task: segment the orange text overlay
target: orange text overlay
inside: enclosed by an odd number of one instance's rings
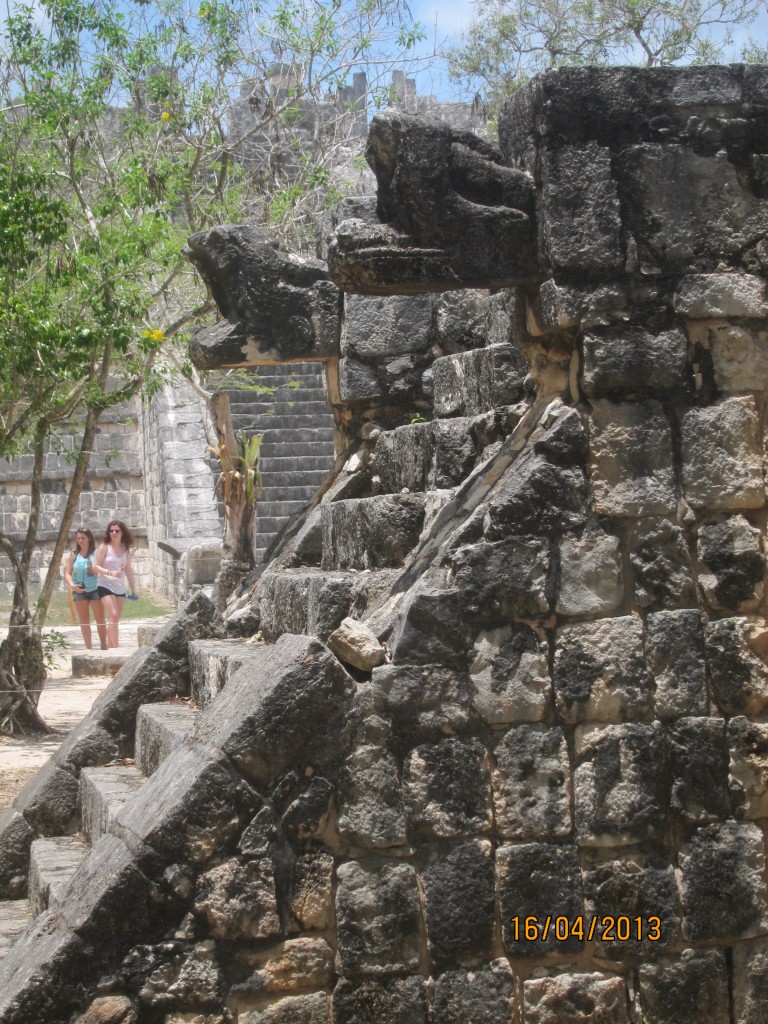
[[[559,942],[571,939],[603,942],[652,941],[661,941],[661,919],[656,916],[616,916],[588,917],[581,915],[573,917],[550,915],[545,917],[529,916],[511,916],[513,941],[546,941],[552,938]]]

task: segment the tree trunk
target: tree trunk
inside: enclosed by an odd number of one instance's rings
[[[0,644],[0,730],[11,732],[17,729],[23,732],[51,732],[39,714],[37,706],[46,675],[42,638],[40,627],[33,621],[29,608],[26,577],[11,541],[6,535],[0,533],[0,545],[8,556],[13,566],[16,579],[13,607],[10,615],[8,636]]]
[[[61,574],[61,561],[68,543],[70,531],[75,514],[79,507],[80,496],[93,449],[98,424],[103,410],[98,407],[88,409],[85,425],[66,504],[53,552],[33,618],[35,624],[41,628],[45,620],[55,585]]]

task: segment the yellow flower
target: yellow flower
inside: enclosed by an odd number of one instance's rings
[[[149,340],[155,342],[161,342],[164,338],[164,331],[160,329],[148,329],[143,332],[143,336]]]
[[[161,116],[162,121],[166,121],[170,120],[170,114],[168,111],[164,111]]]

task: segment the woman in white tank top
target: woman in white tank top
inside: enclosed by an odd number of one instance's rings
[[[132,535],[124,523],[118,520],[113,520],[107,526],[103,541],[96,553],[93,564],[99,576],[98,590],[108,621],[108,646],[116,649],[119,645],[119,623],[126,596],[126,578],[130,585],[132,594],[138,598],[131,562],[130,549],[133,543]]]

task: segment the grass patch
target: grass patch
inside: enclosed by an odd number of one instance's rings
[[[123,622],[132,620],[162,617],[172,613],[175,609],[171,602],[150,592],[143,591],[139,600],[125,602],[121,618]],[[52,598],[45,624],[48,627],[58,627],[76,624],[77,620],[73,623],[70,614],[68,594],[64,591],[55,593]],[[12,605],[12,595],[4,594],[0,596],[0,625],[7,626]],[[30,595],[30,605],[34,604],[35,596]]]

